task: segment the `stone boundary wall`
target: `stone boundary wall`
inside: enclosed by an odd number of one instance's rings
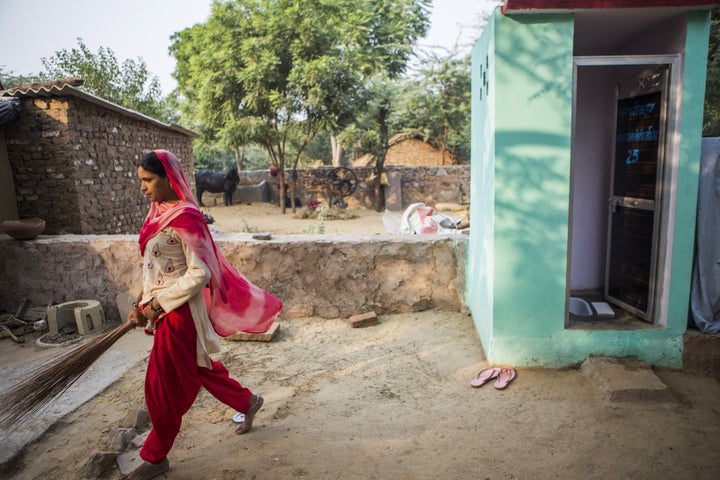
[[[433,207],[438,203],[469,203],[470,181],[470,165],[447,165],[430,167],[414,166],[387,166],[386,172],[400,172],[401,178],[403,208],[419,201]],[[325,181],[332,167],[297,170],[297,194],[303,206],[310,200],[316,200],[327,203],[329,192]],[[374,209],[374,185],[367,181],[372,174],[372,167],[348,167],[354,171],[358,179],[357,188],[351,197],[345,199],[351,208],[363,208]],[[264,181],[268,182],[271,201],[278,203],[278,178],[271,176],[268,170],[256,170],[254,171],[241,171],[239,187],[256,185]],[[222,194],[205,193],[203,199],[205,205],[223,205]],[[289,170],[285,172],[288,184],[292,172]],[[240,197],[237,191],[234,198]]]
[[[254,283],[279,297],[284,303],[282,318],[320,317],[325,318],[345,318],[354,314],[374,311],[378,314],[408,313],[422,310],[464,311],[465,273],[467,238],[455,236],[400,236],[366,235],[361,236],[305,235],[274,236],[270,241],[252,240],[252,234],[218,234],[216,244],[225,257]],[[6,237],[0,240],[0,309],[14,313],[23,298],[28,298],[30,306],[39,307],[71,301],[93,299],[100,301],[109,320],[119,320],[115,296],[122,291],[138,292],[141,284],[141,266],[136,235],[41,236],[31,241],[15,241]]]

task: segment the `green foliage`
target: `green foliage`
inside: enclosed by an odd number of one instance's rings
[[[39,82],[42,81],[41,77],[34,75],[25,75],[19,74],[19,75],[12,71],[5,70],[5,66],[0,66],[0,89],[6,89],[18,86],[22,84]]]
[[[444,56],[430,55],[422,60],[419,70],[411,77],[392,80],[374,81],[368,89],[364,104],[353,123],[337,136],[348,151],[357,146],[377,157],[383,154],[385,146],[377,128],[377,122],[381,109],[385,109],[388,115],[389,138],[398,133],[422,133],[426,141],[436,148],[444,148],[451,151],[462,161],[469,161],[471,88],[470,56],[460,57],[451,52]]]
[[[712,12],[708,57],[708,61],[706,85],[705,105],[703,131],[703,135],[709,137],[720,137],[720,8],[715,8]]]
[[[326,131],[321,131],[310,141],[304,151],[300,161],[300,167],[308,167],[312,166],[316,167],[323,166],[330,166],[332,155],[330,139],[330,134]]]
[[[173,116],[172,111],[163,100],[158,78],[149,72],[145,63],[140,57],[136,60],[127,59],[120,65],[111,49],[100,47],[95,54],[84,44],[81,38],[77,38],[78,47],[67,50],[57,51],[52,57],[40,59],[43,66],[40,77],[45,80],[53,80],[70,77],[82,78],[85,82],[80,88],[89,93],[127,108],[161,120],[171,120]]]
[[[199,138],[193,145],[194,164],[196,168],[204,168],[216,171],[222,171],[237,165],[236,153],[223,147],[217,143],[208,143]],[[265,170],[270,168],[270,163],[265,149],[255,143],[241,147],[239,153],[242,157],[242,170]]]
[[[194,164],[196,169],[204,168],[216,171],[222,171],[230,168],[237,163],[234,153],[215,144],[208,144],[195,140],[193,147]]]
[[[392,112],[402,84],[398,79],[391,79],[386,76],[376,76],[367,86],[354,122],[346,127],[337,137],[347,151],[358,145],[365,152],[371,153],[377,158],[381,158],[387,146],[388,136],[392,133],[381,131],[381,128],[387,128],[387,121],[383,125],[383,121]]]
[[[391,128],[398,132],[421,132],[427,142],[438,148],[449,150],[462,159],[467,160],[470,142],[471,73],[470,68],[470,56],[460,58],[451,54],[444,57],[432,56],[424,59],[418,74],[403,82],[391,120]]]
[[[336,131],[350,123],[362,99],[369,79],[382,71],[395,76],[403,72],[414,43],[428,29],[427,0],[370,0],[359,2],[350,0],[215,0],[207,23],[196,25],[175,34],[170,49],[176,60],[175,76],[180,94],[186,99],[184,115],[203,128],[199,131],[207,138],[231,150],[253,143],[264,146],[271,163],[282,173],[288,158],[295,167],[317,131]]]
[[[325,234],[325,222],[329,213],[329,210],[326,206],[322,205],[318,207],[317,220],[308,226],[304,231],[304,233],[313,234]]]

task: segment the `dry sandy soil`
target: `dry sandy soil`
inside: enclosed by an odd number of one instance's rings
[[[487,364],[471,318],[463,314],[432,311],[414,314],[382,316],[378,325],[353,330],[346,320],[298,319],[280,321],[280,329],[272,342],[226,342],[219,357],[237,379],[265,397],[265,405],[256,418],[252,433],[238,437],[233,431],[233,411],[202,391],[188,415],[170,456],[171,469],[164,478],[174,480],[291,479],[601,479],[720,479],[720,383],[713,378],[660,369],[656,374],[672,390],[677,402],[610,402],[596,382],[577,369],[518,369],[518,375],[505,390],[496,390],[492,383],[473,389],[469,383]],[[91,453],[107,449],[111,431],[119,426],[129,411],[143,406],[143,379],[150,338],[135,330],[122,339],[137,344],[137,365],[101,394],[69,414],[29,448],[4,477],[9,480],[56,479],[78,480]],[[32,353],[32,344],[21,347],[3,339],[0,347],[7,358]],[[272,231],[269,225],[244,212],[235,218],[259,227],[258,231]],[[208,209],[222,229],[221,207]],[[106,478],[117,479],[121,473],[115,467]],[[366,233],[372,221],[365,220],[362,225]]]
[[[384,224],[388,221],[391,228],[399,225],[401,213],[386,214],[367,209],[349,209],[345,211],[330,211],[324,221],[316,218],[295,218],[307,210],[299,206],[294,214],[289,207],[283,215],[277,205],[266,203],[234,205],[230,207],[218,206],[202,208],[204,212],[212,216],[215,220],[211,227],[223,233],[236,232],[248,232],[255,233],[266,232],[278,234],[315,234],[319,233],[332,234],[385,234],[390,233]],[[458,220],[467,220],[467,209],[461,206],[452,204],[441,204],[437,212]]]

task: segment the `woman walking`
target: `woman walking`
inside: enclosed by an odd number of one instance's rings
[[[219,253],[175,155],[166,150],[156,150],[143,157],[138,169],[142,193],[152,202],[139,236],[140,251],[143,258],[143,288],[127,319],[129,323],[145,327],[147,333],[154,335],[153,345],[148,363],[145,384],[145,397],[152,428],[140,452],[143,463],[127,476],[126,480],[148,480],[169,470],[168,454],[180,429],[182,417],[190,408],[202,386],[223,403],[246,415],[235,431],[240,435],[251,429],[254,416],[263,404],[262,396],[254,394],[231,377],[223,364],[212,359],[209,355],[220,351],[219,337],[241,332],[259,333],[267,331],[283,307],[278,299],[249,282]]]

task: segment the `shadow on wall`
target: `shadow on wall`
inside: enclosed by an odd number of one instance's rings
[[[0,270],[9,274],[0,276],[0,309],[14,313],[22,300],[27,297],[32,307],[43,307],[81,299],[98,301],[102,304],[106,319],[111,322],[120,320],[115,297],[120,291],[132,291],[134,295],[141,287],[141,259],[135,238],[127,236],[116,236],[114,241],[88,239],[83,241],[65,242],[52,240],[18,241],[0,241]]]
[[[251,234],[230,234],[217,241],[218,248],[229,262],[255,284],[280,298],[284,303],[282,318],[316,317],[340,318],[373,310],[378,314],[408,313],[427,310],[462,311],[464,303],[464,269],[467,239],[432,236],[428,239],[411,236],[401,239],[370,235],[354,238],[339,236],[279,236],[270,241],[253,240]],[[136,236],[120,236],[63,236],[23,242],[0,239],[0,270],[8,273],[0,277],[0,307],[14,312],[21,298],[29,298],[32,307],[91,298],[102,303],[108,321],[119,320],[115,296],[122,291],[138,292],[141,284],[141,263]]]
[[[508,253],[513,265],[503,265],[506,286],[522,290],[523,301],[532,304],[548,305],[547,294],[564,296],[566,280],[566,257],[568,237],[572,100],[572,30],[566,23],[543,25],[547,16],[520,16],[501,19],[502,28],[513,31],[513,35],[498,35],[496,43],[497,102],[511,109],[497,114],[495,185],[495,232],[499,250],[510,242],[512,250]],[[543,284],[540,289],[533,281],[542,278]]]

